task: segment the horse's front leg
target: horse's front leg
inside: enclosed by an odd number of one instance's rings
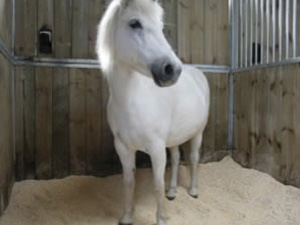
[[[191,181],[189,191],[189,193],[192,197],[197,198],[198,198],[197,175],[199,159],[199,153],[202,142],[202,133],[193,138],[191,141],[190,164],[191,162]]]
[[[124,205],[124,209],[123,214],[120,220],[120,225],[132,225],[132,220],[134,208],[133,205],[133,200],[135,181],[134,175],[135,169],[135,151],[133,151],[127,148],[120,140],[116,139],[115,140],[115,147],[121,161],[123,170],[124,188],[125,194]]]
[[[167,219],[165,205],[165,193],[164,176],[166,164],[166,153],[165,148],[166,147],[162,146],[159,148],[157,148],[150,151],[149,154],[151,158],[153,171],[154,181],[154,185],[155,193],[157,201],[157,211],[156,218],[157,216],[157,221],[156,225],[165,225],[165,220]]]
[[[179,147],[177,146],[175,147],[170,148],[171,160],[171,176],[170,185],[169,189],[167,193],[167,197],[170,201],[171,200],[175,199],[175,195],[176,191],[178,174],[178,169],[180,158]]]

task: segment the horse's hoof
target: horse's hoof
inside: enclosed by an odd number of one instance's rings
[[[197,194],[195,195],[190,194],[190,196],[196,199],[198,199],[198,195]]]
[[[169,201],[173,201],[175,198],[175,196],[166,196],[166,197]]]

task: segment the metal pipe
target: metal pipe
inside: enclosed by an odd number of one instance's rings
[[[16,23],[16,7],[15,0],[12,0],[12,7],[11,5],[12,9],[11,8],[12,12],[12,23],[11,27],[12,25],[11,36],[11,50],[13,57],[15,54],[15,39]]]
[[[232,155],[234,146],[234,75],[233,73],[229,73],[228,78],[228,85],[229,89],[228,94],[228,151],[230,155]]]
[[[282,61],[282,34],[283,36],[282,29],[282,23],[283,15],[282,17],[283,5],[282,0],[279,0],[279,17],[278,15],[279,19],[278,17],[279,22],[278,25],[279,41],[279,61]]]
[[[293,57],[296,57],[297,51],[297,0],[294,0],[293,3]]]
[[[244,54],[243,49],[243,36],[244,28],[243,24],[244,22],[243,17],[244,19],[243,10],[243,1],[240,1],[240,10],[239,8],[240,14],[240,67],[243,67],[243,52]]]
[[[264,0],[261,0],[261,9],[260,7],[261,11],[261,64],[265,63],[264,62],[264,46],[265,48],[264,43],[265,43],[264,38],[264,31],[265,33],[264,26]]]
[[[266,49],[267,47],[266,54],[266,58],[267,56],[266,62],[269,63],[269,55],[270,39],[270,0],[267,0],[266,9],[266,13],[267,25],[266,23],[267,27],[267,32]]]
[[[250,0],[250,67],[253,63],[253,0]]]
[[[285,65],[295,64],[299,64],[300,62],[300,56],[299,56],[295,58],[292,58],[279,62],[272,63],[266,64],[253,65],[253,66],[245,68],[239,68],[231,69],[231,72],[234,73],[245,72],[250,71],[256,69],[263,69],[268,68],[281,67]]]
[[[255,0],[255,63],[257,66],[258,62],[258,20],[259,16],[258,5],[258,0]]]
[[[286,0],[286,22],[285,20],[286,24],[285,35],[286,41],[285,46],[286,44],[286,59],[290,58],[289,57],[289,15],[290,1],[288,0]]]
[[[245,67],[249,66],[248,65],[248,0],[246,0],[245,5],[245,18],[246,16],[245,23]]]
[[[272,54],[273,52],[272,58],[273,64],[276,60],[276,0],[273,0],[272,3],[272,31],[273,35],[272,33]]]

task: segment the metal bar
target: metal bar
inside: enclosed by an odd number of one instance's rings
[[[258,62],[258,20],[259,16],[258,5],[258,0],[255,0],[255,63],[257,66]]]
[[[244,0],[240,1],[240,7],[239,11],[240,17],[240,67],[243,67],[243,38],[244,28],[243,24],[244,22],[243,17],[244,19],[243,10],[243,1]]]
[[[296,57],[297,47],[297,0],[294,0],[293,3],[293,57]]]
[[[265,33],[264,26],[264,0],[261,0],[261,9],[260,7],[261,11],[261,64],[265,63],[264,62],[264,46],[265,48],[264,43],[265,43],[264,38],[264,31]]]
[[[267,25],[266,23],[267,29],[267,31],[266,50],[267,48],[266,53],[266,58],[267,56],[266,62],[269,63],[269,55],[270,39],[270,0],[267,0],[266,9],[266,13]]]
[[[289,15],[290,1],[288,0],[286,0],[286,22],[285,20],[286,24],[285,35],[286,41],[285,46],[286,44],[286,59],[290,58],[289,57]]]
[[[245,72],[250,71],[256,69],[262,69],[269,68],[280,67],[285,65],[294,64],[299,64],[300,62],[300,55],[299,57],[293,58],[288,59],[280,62],[276,62],[274,63],[254,65],[250,67],[244,68],[240,68],[232,69],[231,71],[232,73]]]
[[[237,17],[236,4],[236,0],[230,0],[229,3],[230,17],[230,21],[231,35],[230,40],[231,58],[231,67],[235,68],[238,67],[238,56],[237,58],[238,52],[238,35],[237,31],[238,21],[236,17]]]
[[[229,89],[228,94],[228,151],[230,155],[232,155],[234,146],[234,75],[233,73],[229,73],[228,78],[228,85]]]
[[[248,0],[246,0],[245,5],[245,18],[246,16],[245,23],[245,67],[249,66],[248,65]]]
[[[11,38],[11,48],[12,54],[14,57],[15,53],[15,39],[16,23],[16,7],[15,0],[12,0],[12,23]]]
[[[278,15],[279,19],[278,17],[279,22],[278,25],[279,41],[279,61],[282,61],[282,34],[283,36],[282,29],[282,20],[283,18],[282,13],[283,9],[283,5],[282,1],[284,0],[279,0],[279,17]]]
[[[276,60],[276,0],[273,0],[272,3],[272,31],[273,35],[272,33],[272,41],[273,39],[272,46],[272,54],[273,52],[272,58],[273,64]]]
[[[250,0],[250,67],[253,63],[253,0]]]

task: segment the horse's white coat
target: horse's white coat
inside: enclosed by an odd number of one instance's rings
[[[179,160],[178,145],[190,140],[191,144],[191,174],[192,178],[189,193],[193,196],[197,196],[197,190],[195,178],[199,159],[199,150],[202,140],[202,134],[208,118],[209,100],[209,89],[207,80],[201,72],[192,67],[184,66],[179,80],[172,86],[165,88],[158,87],[153,80],[150,67],[152,63],[166,57],[173,63],[181,64],[164,37],[162,30],[163,26],[162,19],[162,9],[156,1],[150,0],[113,0],[100,23],[98,36],[97,51],[103,72],[108,81],[110,95],[108,103],[108,121],[114,135],[116,149],[118,153],[123,167],[125,188],[125,200],[124,211],[120,224],[132,224],[135,158],[135,151],[140,150],[150,154],[153,167],[154,183],[158,205],[157,214],[157,225],[164,225],[166,217],[164,206],[164,173],[166,162],[166,155],[165,148],[170,147],[172,154],[173,170],[170,189],[167,196],[174,199],[177,182],[177,171]],[[133,19],[137,19],[142,23],[143,29],[134,30],[127,24]]]

